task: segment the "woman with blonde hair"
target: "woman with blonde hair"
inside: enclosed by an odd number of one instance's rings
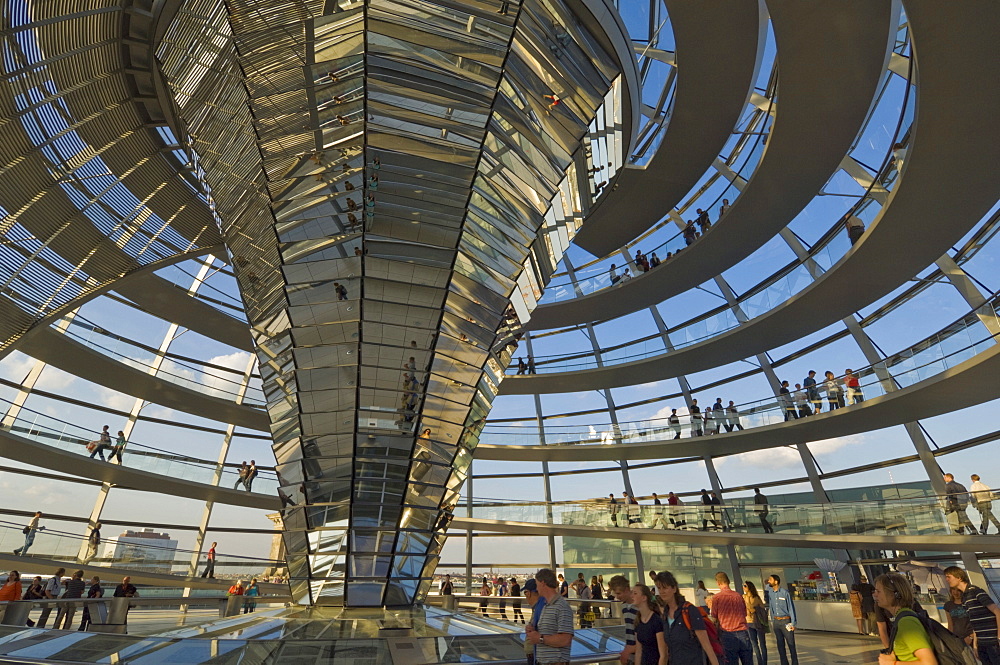
[[[914,600],[911,584],[906,578],[897,573],[888,573],[879,576],[875,581],[875,590],[874,597],[877,604],[889,614],[895,617],[889,640],[889,647],[879,655],[879,665],[893,665],[897,662],[915,662],[924,665],[939,665],[929,636],[920,619],[911,608]]]

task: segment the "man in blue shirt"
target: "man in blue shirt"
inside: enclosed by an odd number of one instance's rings
[[[772,575],[766,580],[771,589],[767,597],[768,610],[770,615],[771,624],[778,648],[781,665],[790,665],[786,652],[786,642],[791,655],[791,665],[798,665],[794,634],[796,619],[794,604],[788,590],[780,586],[782,581],[778,575]]]
[[[522,588],[523,593],[531,608],[531,617],[528,624],[537,629],[537,623],[546,604],[545,599],[538,592],[536,579],[532,578],[528,578]],[[534,645],[529,642],[526,637],[524,644],[528,665],[534,665]]]

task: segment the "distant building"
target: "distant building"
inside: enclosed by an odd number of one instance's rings
[[[105,544],[104,558],[110,560],[109,565],[127,564],[128,568],[145,572],[172,573],[172,566],[179,541],[171,539],[169,534],[156,532],[149,528],[140,531],[128,530],[116,537],[108,538]]]

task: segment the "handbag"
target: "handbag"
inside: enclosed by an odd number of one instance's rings
[[[25,526],[22,530],[22,533],[26,535],[29,533],[30,533],[31,530],[29,526]]]
[[[94,452],[97,448],[99,444],[99,441],[91,441],[86,444],[86,450],[89,452]]]
[[[754,611],[755,617],[755,621],[758,625],[761,632],[765,634],[771,633],[770,626],[766,611],[762,605],[755,607]]]

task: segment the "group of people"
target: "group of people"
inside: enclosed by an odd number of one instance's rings
[[[91,453],[89,457],[92,459],[99,455],[101,460],[109,462],[117,458],[119,464],[123,464],[122,453],[127,443],[125,435],[123,431],[119,431],[116,438],[113,443],[109,429],[109,425],[104,425],[98,439],[87,444],[87,448]],[[111,452],[106,460],[104,453],[105,449]]]
[[[717,398],[716,402],[702,410],[697,399],[692,399],[691,403],[688,408],[688,413],[690,421],[691,436],[718,435],[723,429],[727,432],[740,431],[744,429],[740,421],[740,410],[731,399],[728,405],[723,405],[723,398]],[[671,413],[667,419],[668,426],[674,435],[672,439],[680,439],[682,430],[681,421],[676,409],[671,409]]]
[[[252,491],[252,486],[253,482],[258,475],[258,469],[255,460],[251,460],[249,466],[245,460],[243,460],[238,470],[238,477],[234,485],[234,489],[238,489],[241,483],[247,492]]]
[[[627,491],[623,491],[621,498],[617,499],[613,492],[608,495],[608,510],[612,526],[633,528],[696,529],[698,516],[700,517],[702,531],[714,530],[727,531],[731,528],[731,520],[724,507],[717,491],[709,491],[703,488],[700,492],[699,503],[701,507],[695,511],[685,507],[683,500],[673,491],[669,492],[664,502],[657,493],[651,493],[652,505],[640,505],[639,501]],[[773,527],[769,519],[770,510],[768,500],[759,488],[754,488],[753,511],[757,516],[765,533],[773,533]],[[691,524],[687,523],[693,512],[695,517]]]
[[[492,584],[488,577],[483,576],[479,594],[481,598],[479,606],[479,610],[482,615],[488,617],[490,600],[485,599],[491,596],[497,596],[503,598],[512,597],[513,622],[525,623],[521,600],[522,596],[522,588],[516,577],[493,577]],[[453,588],[450,576],[446,576],[441,588],[442,595],[453,595]],[[507,619],[506,600],[499,600],[497,610],[500,618]]]
[[[230,587],[227,593],[228,596],[243,596],[243,614],[248,614],[254,612],[257,604],[257,600],[260,595],[260,591],[257,578],[251,578],[249,585],[244,586],[244,580],[238,580]]]
[[[62,598],[60,599],[101,598],[105,596],[100,578],[96,575],[91,578],[89,584],[84,580],[85,574],[83,570],[76,570],[69,579],[64,579],[66,569],[61,567],[56,570],[51,578],[45,580],[40,576],[36,576],[28,585],[23,587],[19,571],[11,570],[0,588],[0,603],[20,600],[29,601]],[[76,603],[63,603],[58,606],[53,629],[72,630],[76,607]],[[114,597],[135,597],[139,595],[135,586],[131,584],[131,578],[127,575],[112,593]],[[28,619],[26,625],[31,627],[45,628],[53,609],[53,605],[44,605],[37,622]],[[81,622],[77,630],[85,631],[91,623],[90,608],[84,603]]]
[[[846,369],[842,377],[836,377],[832,371],[826,371],[822,382],[818,381],[814,370],[810,370],[801,383],[796,383],[793,392],[788,381],[782,381],[779,391],[779,403],[784,413],[784,421],[807,417],[822,412],[823,406],[822,393],[825,392],[829,412],[849,405],[864,402],[864,396],[859,377],[852,369]]]
[[[1000,641],[998,637],[998,621],[1000,609],[986,591],[972,583],[967,571],[957,566],[950,566],[943,571],[949,587],[950,600],[943,605],[947,615],[947,628],[930,618],[915,598],[914,587],[906,577],[897,573],[887,573],[876,578],[874,586],[868,585],[864,576],[861,584],[854,587],[851,592],[861,597],[863,619],[858,620],[859,632],[871,631],[871,624],[874,619],[883,648],[879,658],[879,665],[893,665],[898,662],[916,662],[922,665],[936,665],[940,662],[938,649],[946,649],[951,654],[961,654],[966,647],[971,647],[983,665],[1000,665]],[[870,595],[871,602],[865,602],[865,595]],[[874,603],[874,612],[869,610]]]
[[[968,488],[956,481],[953,474],[949,473],[943,475],[946,490],[945,503],[945,511],[948,518],[954,520],[952,526],[956,533],[965,534],[967,529],[969,535],[987,535],[988,529],[991,523],[1000,531],[1000,522],[992,512],[993,490],[983,482],[978,474],[972,474],[970,478],[972,482]],[[970,505],[976,509],[980,516],[981,524],[978,530],[969,518],[967,510]]]

